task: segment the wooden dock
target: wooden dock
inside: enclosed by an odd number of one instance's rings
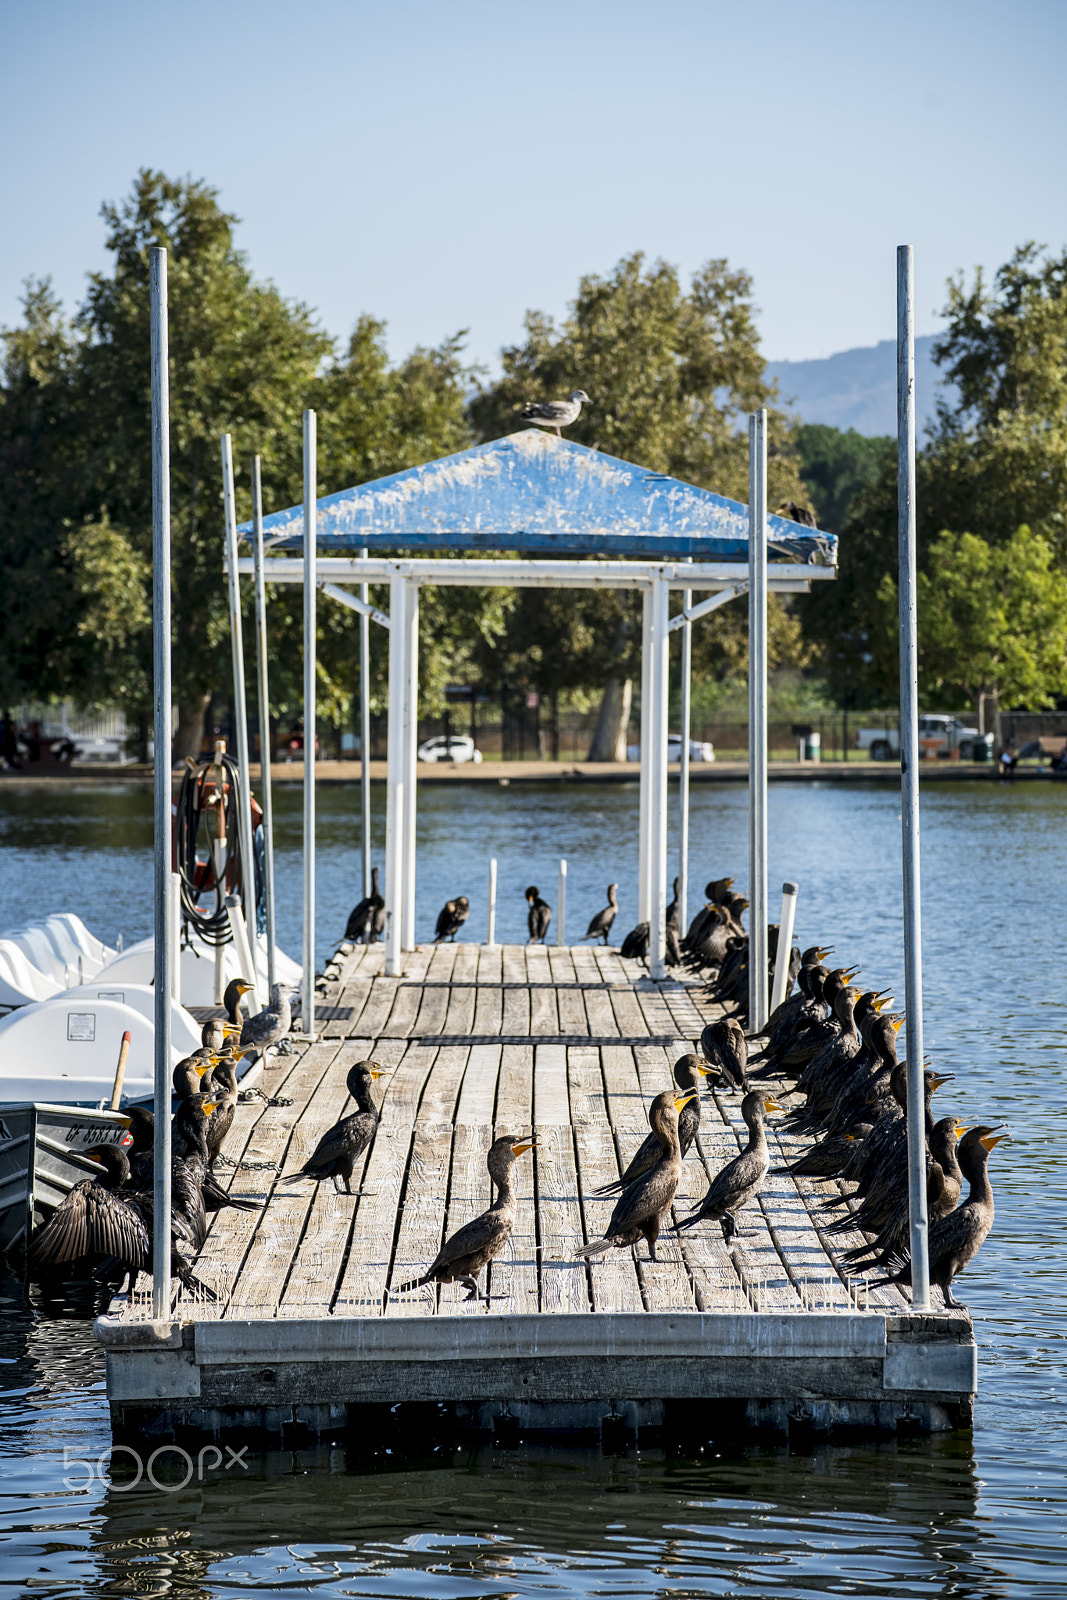
[[[242,1165],[219,1172],[237,1194],[270,1198],[263,1211],[216,1214],[195,1270],[219,1298],[178,1296],[172,1321],[153,1324],[147,1293],[99,1318],[113,1423],[117,1433],[242,1430],[283,1438],[336,1432],[366,1416],[442,1407],[454,1424],[499,1433],[761,1426],[776,1429],[945,1429],[970,1422],[977,1364],[972,1326],[965,1312],[914,1314],[900,1293],[843,1280],[826,1249],[819,1208],[833,1184],[771,1175],[758,1204],[742,1214],[743,1236],[727,1251],[717,1224],[663,1237],[657,1265],[628,1250],[576,1261],[574,1247],[601,1234],[614,1201],[592,1191],[617,1176],[647,1133],[646,1107],[716,1010],[686,978],[655,983],[614,949],[460,945],[414,950],[403,978],[383,977],[381,945],[352,950],[320,998],[319,1038],[258,1079],[277,1104],[242,1103],[225,1151]],[[487,1149],[494,1136],[535,1128],[540,1145],[517,1164],[519,1213],[508,1251],[488,1269],[489,1306],[450,1285],[389,1296],[388,1287],[424,1272],[446,1235],[488,1204]],[[362,1195],[337,1194],[330,1183],[280,1183],[303,1164],[322,1132],[351,1108],[344,1083],[349,1066],[369,1057],[386,1069],[379,1132],[354,1178]],[[678,1199],[680,1215],[745,1139],[737,1094],[709,1093]],[[771,1145],[784,1162],[804,1148],[772,1124]]]

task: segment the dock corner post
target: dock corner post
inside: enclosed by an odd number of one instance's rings
[[[898,501],[898,535],[903,897],[907,1081],[907,1124],[912,1300],[916,1309],[930,1308],[928,1215],[926,1187],[923,1076],[923,1047],[918,740],[914,366],[914,267],[912,246],[897,247]]]
[[[247,932],[249,948],[253,948],[255,912],[255,875],[251,820],[250,783],[250,755],[248,735],[242,620],[238,568],[238,543],[234,476],[231,435],[223,434],[221,442],[224,511],[231,633],[231,645],[237,760],[240,774],[238,818],[240,831],[241,909]],[[246,979],[253,985],[252,1002],[267,998],[256,992],[260,987],[255,959]]]
[[[486,946],[492,948],[496,943],[496,910],[497,888],[497,858],[491,858],[489,865],[488,894],[487,926]]]
[[[681,701],[679,808],[679,845],[678,868],[679,885],[677,903],[679,938],[684,937],[688,927],[687,904],[688,898],[689,844],[690,768],[692,624],[686,620],[681,630],[681,656],[680,679]],[[682,612],[687,612],[692,604],[692,590],[683,590],[682,595]],[[692,565],[692,557],[686,557],[687,563]]]
[[[567,888],[568,866],[566,859],[560,858],[559,864],[557,902],[557,935],[556,942],[557,946],[562,948],[565,944],[566,898]]]
[[[416,948],[415,898],[416,894],[416,829],[418,719],[419,582],[409,577],[406,591],[404,693],[404,809],[402,830],[404,859],[403,870],[404,891],[401,926],[401,948],[407,952]]]
[[[260,743],[264,857],[264,883],[268,992],[276,982],[276,941],[270,725],[261,470],[261,458],[256,454],[252,464],[252,503],[254,530],[257,684]],[[254,945],[258,951],[258,928]]]
[[[649,920],[650,924],[649,969],[651,978],[659,982],[666,976],[667,826],[669,639],[669,584],[664,576],[653,580],[650,598],[650,744],[648,826]]]
[[[758,1031],[766,1020],[768,964],[767,941],[767,412],[763,408],[749,417],[750,469],[749,506],[749,920],[749,1031]]]
[[[638,880],[638,922],[650,921],[650,912],[649,785],[649,766],[651,746],[651,632],[652,598],[650,585],[644,584],[642,588],[641,694],[639,748],[640,769],[639,774],[639,847]]]
[[[787,881],[782,884],[782,904],[769,1013],[770,1016],[785,999],[788,980],[798,887],[796,883]]]
[[[160,247],[150,248],[151,423],[152,457],[154,746],[154,1093],[156,1107],[168,1107],[171,1093],[171,980],[173,900],[169,884],[172,856],[171,783],[172,697],[171,648],[171,566],[168,302],[167,250]],[[153,1319],[169,1319],[171,1263],[171,1117],[160,1114],[154,1120]]]
[[[304,639],[304,770],[303,953],[301,1031],[311,1038],[315,1036],[315,789],[316,767],[316,646],[317,430],[316,412],[306,409],[303,414],[304,519],[303,625]]]
[[[403,688],[406,666],[407,578],[396,572],[390,579],[390,605],[388,703],[386,867],[385,896],[386,903],[385,958],[384,971],[386,976],[400,976],[402,971],[401,942],[402,910],[404,902],[404,769],[405,765]]]
[[[360,654],[360,775],[361,790],[363,894],[365,898],[371,895],[371,801],[369,765],[370,759],[370,618],[365,610],[359,618]],[[369,584],[364,582],[359,585],[359,598],[369,606]],[[366,559],[369,553],[368,548],[363,546],[360,551],[361,559]]]

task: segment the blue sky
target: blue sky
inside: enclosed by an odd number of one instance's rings
[[[86,271],[105,265],[99,204],[125,194],[139,165],[207,178],[242,221],[237,235],[257,274],[315,307],[331,333],[344,337],[361,310],[386,318],[393,355],[468,327],[470,355],[492,366],[502,345],[518,338],[528,306],[562,314],[582,272],[605,271],[635,248],[690,270],[720,254],[752,272],[766,356],[801,360],[892,336],[896,243],[916,245],[918,331],[936,330],[946,275],[959,268],[994,267],[1023,239],[1066,244],[1067,5],[1039,0],[898,1],[766,0],[758,7],[711,0],[530,0],[523,6],[483,0],[307,1],[184,0],[163,8],[119,0],[4,0],[0,7],[0,119],[5,157],[0,174],[0,324],[16,321],[22,279],[50,273],[68,306],[82,297]]]

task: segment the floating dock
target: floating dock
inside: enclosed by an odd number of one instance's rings
[[[574,1247],[601,1235],[614,1201],[593,1191],[616,1177],[647,1133],[646,1107],[718,1009],[685,977],[656,982],[613,949],[463,945],[413,950],[402,977],[382,976],[383,946],[356,947],[319,1001],[320,1038],[260,1077],[263,1092],[291,1104],[240,1104],[225,1153],[242,1164],[217,1174],[239,1194],[270,1199],[262,1212],[223,1211],[215,1216],[195,1270],[219,1298],[178,1295],[171,1322],[152,1322],[149,1293],[114,1305],[94,1330],[107,1352],[107,1390],[116,1436],[241,1435],[284,1444],[369,1427],[467,1428],[499,1437],[566,1432],[626,1439],[663,1431],[710,1437],[722,1429],[939,1431],[971,1423],[977,1352],[966,1312],[913,1312],[901,1293],[842,1279],[819,1229],[833,1182],[772,1175],[729,1251],[716,1224],[662,1236],[657,1265],[628,1250],[576,1261]],[[457,1284],[386,1296],[387,1286],[421,1275],[447,1235],[489,1204],[486,1152],[494,1136],[534,1129],[541,1143],[516,1165],[519,1207],[510,1247],[488,1270],[489,1303],[468,1301]],[[367,1057],[384,1066],[381,1125],[352,1182],[362,1195],[336,1194],[331,1182],[286,1184],[330,1125],[352,1109],[344,1083],[350,1066]],[[678,1215],[702,1198],[708,1180],[745,1142],[737,1094],[705,1094],[700,1131],[679,1192]],[[774,1166],[804,1150],[770,1118]],[[836,1236],[842,1249],[863,1236]]]

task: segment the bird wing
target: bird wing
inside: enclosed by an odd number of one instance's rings
[[[428,1270],[427,1277],[434,1276],[472,1256],[479,1255],[488,1261],[506,1244],[512,1230],[512,1218],[509,1213],[490,1210],[471,1220],[460,1228],[446,1241],[434,1262]]]
[[[575,416],[578,408],[571,402],[557,402],[549,401],[528,403],[523,412],[523,418],[527,420],[538,418],[553,422],[564,422]]]
[[[370,1141],[376,1126],[376,1119],[367,1112],[357,1112],[339,1122],[324,1134],[302,1170],[306,1173],[310,1173],[346,1156],[358,1156]]]

